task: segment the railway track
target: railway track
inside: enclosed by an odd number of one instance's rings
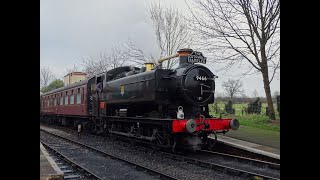
[[[74,161],[64,155],[58,151],[52,146],[40,140],[40,141],[47,150],[48,150],[49,154],[56,163],[61,170],[64,174],[64,179],[68,179],[70,180],[74,179],[93,180],[101,180],[102,178],[97,175],[84,167],[80,165]]]
[[[280,170],[280,164],[266,161],[262,161],[262,160],[255,159],[239,156],[228,154],[218,152],[203,150],[202,150],[197,151],[201,153],[204,155],[206,154],[210,156],[218,156],[224,159],[225,160],[230,160],[240,162],[246,164],[248,164],[259,167],[264,168],[275,170]]]
[[[246,164],[238,162],[245,161],[240,157],[232,157],[231,159],[228,155],[229,161],[223,160],[226,156],[221,159],[221,153],[218,158],[217,156],[206,156],[202,153],[196,153],[198,152],[188,154],[180,155],[164,152],[156,152],[165,157],[168,157],[177,160],[190,163],[195,164],[202,167],[208,168],[225,173],[251,179],[270,179],[275,180],[280,179],[280,171],[276,171],[271,172],[270,168],[262,162],[258,165],[262,165],[262,167],[257,167],[257,166],[252,165],[258,161],[246,159]]]
[[[137,170],[141,172],[145,172],[147,173],[155,179],[176,180],[177,180],[177,178],[170,176],[156,170],[143,166],[131,161],[122,158],[117,156],[112,155],[106,152],[100,150],[92,146],[87,145],[80,142],[75,141],[47,131],[43,130],[40,129],[40,131],[47,133],[53,136],[58,139],[58,144],[57,142],[53,143],[54,145],[62,147],[67,151],[74,151],[78,149],[80,147],[98,154],[103,157],[105,158],[107,157],[113,160],[119,161],[123,162],[131,167],[133,167]],[[69,143],[67,143],[62,146],[59,144],[62,144],[61,140]],[[109,177],[99,177],[97,174],[96,176],[100,178],[97,179],[106,179]],[[48,143],[46,143],[42,141],[42,143],[48,146]],[[147,178],[144,177],[140,179],[151,179],[149,178],[151,177]],[[87,170],[90,174],[94,174],[94,173]],[[64,155],[64,157],[69,159],[70,160],[71,159]],[[72,164],[77,164],[74,160]],[[82,165],[81,169],[86,169]],[[79,163],[78,166],[80,166]],[[114,164],[111,165],[114,166]],[[86,154],[88,153],[87,151]]]
[[[280,179],[280,164],[257,160],[248,158],[215,152],[201,150],[194,153],[186,154],[176,154],[160,151],[156,151],[152,149],[144,147],[139,146],[139,147],[136,146],[137,149],[152,152],[150,153],[161,155],[161,156],[181,161],[186,162],[218,171],[228,174],[247,178],[260,179]],[[131,149],[135,145],[125,143],[122,145],[128,145]],[[93,135],[87,135],[91,137],[96,137]],[[71,131],[75,131],[68,129],[69,133]],[[100,136],[96,136],[100,138]]]

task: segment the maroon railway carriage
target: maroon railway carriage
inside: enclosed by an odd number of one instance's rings
[[[50,121],[56,120],[60,122],[64,125],[68,123],[65,117],[88,117],[87,94],[87,84],[88,80],[84,80],[65,87],[59,88],[41,95],[41,115],[48,117]]]

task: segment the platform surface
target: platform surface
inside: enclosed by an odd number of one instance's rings
[[[59,179],[63,179],[64,175],[63,173],[54,161],[49,155],[46,150],[40,142],[40,180],[51,180],[55,179],[55,180]]]
[[[228,145],[235,147],[252,152],[263,155],[278,159],[280,160],[280,149],[270,147],[254,143],[241,140],[223,135],[218,135],[217,139],[221,142]]]

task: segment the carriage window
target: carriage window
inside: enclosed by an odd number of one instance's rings
[[[74,104],[74,95],[73,90],[72,90],[70,98],[70,104]]]
[[[82,88],[81,95],[81,102],[84,102],[84,88]]]
[[[66,92],[66,94],[65,99],[64,97],[65,103],[63,104],[68,105],[68,92]]]
[[[80,104],[81,104],[81,94],[77,94],[77,102],[75,103]]]
[[[54,96],[54,106],[57,106],[58,99],[58,95],[56,93]]]
[[[74,95],[71,95],[70,98],[70,104],[74,104]]]
[[[61,96],[60,99],[60,105],[63,105],[63,96]]]
[[[81,104],[81,99],[80,88],[78,88],[77,93],[76,102],[77,104]]]

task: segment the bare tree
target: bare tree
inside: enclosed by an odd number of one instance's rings
[[[107,61],[109,65],[110,67],[111,65],[111,69],[112,69],[122,66],[127,63],[125,55],[125,51],[124,51],[123,47],[118,46],[118,47],[116,46],[112,48],[111,47],[111,51],[109,56],[108,57],[108,61]]]
[[[136,44],[129,38],[127,42],[124,43],[124,55],[127,60],[135,65],[144,65],[144,63],[151,62],[152,62],[152,58],[151,60],[147,58],[143,51],[144,50],[142,50],[136,46]]]
[[[241,97],[244,98],[248,98],[248,97],[244,91],[241,92]]]
[[[124,65],[128,63],[128,62],[125,56],[123,47],[121,46],[116,46],[112,47],[109,54],[106,52],[100,52],[99,56],[95,56],[83,57],[81,58],[85,73],[86,72],[88,76],[88,77],[116,68]]]
[[[222,85],[226,92],[227,96],[229,96],[232,101],[233,99],[233,97],[237,94],[239,94],[243,92],[242,88],[243,84],[240,80],[236,80],[228,79],[228,81],[223,82],[223,84]]]
[[[148,9],[153,24],[155,29],[155,33],[160,51],[160,57],[169,56],[177,52],[181,48],[190,45],[191,34],[186,21],[182,15],[178,10],[171,7],[167,7],[160,4],[159,0],[158,3],[151,3]],[[172,68],[178,62],[176,57],[175,59],[171,59],[167,61],[167,69]]]
[[[258,98],[258,92],[255,88],[252,93],[252,97],[256,98],[257,96]]]
[[[102,72],[107,71],[107,67],[106,59],[102,59],[104,58],[104,53],[99,53],[101,54],[97,57],[90,56],[88,57],[81,57],[81,60],[84,68],[84,72],[87,73],[87,77],[89,77],[94,76],[94,75]]]
[[[55,79],[55,75],[53,73],[49,68],[50,67],[44,67],[40,69],[40,88],[48,86],[50,82],[54,80]]]
[[[269,109],[269,118],[275,120],[275,113],[271,96],[270,83],[273,79],[278,69],[280,69],[280,5],[279,0],[195,0],[198,12],[193,10],[189,7],[193,15],[193,28],[202,40],[202,46],[207,50],[213,52],[217,60],[221,60],[228,63],[226,67],[230,67],[245,62],[250,66],[249,70],[254,70],[262,75],[266,95]]]
[[[87,73],[89,77],[115,68],[126,65],[130,65],[134,66],[139,65],[143,65],[148,62],[155,62],[156,59],[151,53],[148,58],[143,51],[142,49],[138,48],[134,42],[134,41],[129,38],[126,42],[120,45],[112,47],[109,53],[105,52],[101,52],[98,56],[94,56],[84,57],[81,58],[84,69],[83,71]]]

